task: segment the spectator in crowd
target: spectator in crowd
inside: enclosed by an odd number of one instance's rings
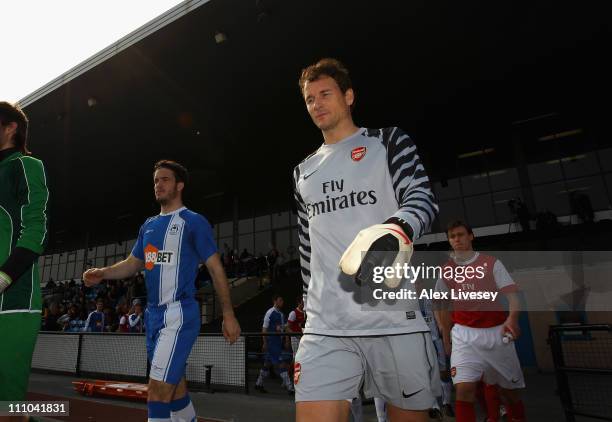
[[[111,286],[107,293],[106,298],[106,302],[109,306],[113,308],[117,305],[119,297],[118,296],[118,290],[116,285],[112,285],[114,286]]]
[[[61,326],[63,331],[67,331],[66,330],[69,325],[69,323],[70,319],[76,315],[76,310],[75,305],[70,305],[70,306],[67,312],[57,319],[57,323]]]
[[[98,300],[96,303],[96,309],[89,314],[85,324],[86,331],[93,332],[103,332],[105,325],[105,315],[103,311],[104,307],[104,303],[103,300]]]
[[[245,260],[249,259],[252,255],[248,252],[246,248],[245,247],[243,251],[240,255],[240,259],[244,261]]]
[[[48,312],[43,322],[42,331],[61,331],[61,326],[57,323],[60,316],[59,306],[57,302],[52,302],[49,306]]]
[[[135,333],[140,333],[144,332],[144,318],[143,307],[139,299],[135,299],[133,307],[134,307],[134,312],[130,314],[128,318],[128,322],[130,327],[130,332]]]
[[[118,320],[116,320],[116,316],[112,307],[106,306],[103,311],[104,315],[104,331],[107,332],[113,332],[117,330],[118,328]]]
[[[305,323],[306,316],[304,310],[304,304],[303,297],[299,296],[296,300],[297,305],[295,309],[291,311],[288,317],[287,331],[291,333],[297,333],[302,334]],[[297,353],[300,340],[300,336],[291,336],[291,346],[293,353],[293,359]]]
[[[132,313],[132,309],[128,312],[126,303],[122,303],[117,306],[117,313],[119,320],[119,324],[117,332],[126,333],[130,332],[130,329],[128,321],[128,316]]]
[[[85,321],[82,315],[77,306],[73,304],[70,306],[68,316],[69,314],[69,319],[66,325],[64,325],[64,332],[80,332],[84,330],[85,325]]]

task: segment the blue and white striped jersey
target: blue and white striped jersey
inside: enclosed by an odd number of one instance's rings
[[[132,250],[132,255],[145,262],[145,279],[147,290],[147,300],[149,306],[159,306],[186,299],[193,299],[195,294],[195,281],[200,262],[204,262],[215,253],[217,249],[211,227],[207,220],[201,215],[183,207],[175,211],[167,214],[161,214],[147,219],[140,229],[138,238]]]
[[[352,278],[342,273],[339,267],[339,259],[360,230],[375,224],[381,224],[391,217],[397,217],[407,222],[413,230],[413,241],[428,231],[438,212],[438,207],[431,192],[429,180],[412,140],[399,128],[392,127],[383,129],[360,128],[356,133],[335,144],[324,144],[295,168],[293,176],[299,228],[299,249],[308,318],[304,332],[324,335],[345,336],[389,335],[429,330],[420,313],[417,301],[406,301],[411,308],[403,312],[366,310],[361,301],[359,288]]]

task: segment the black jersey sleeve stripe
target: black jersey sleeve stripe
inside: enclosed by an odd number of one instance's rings
[[[293,182],[294,196],[296,201],[298,216],[298,235],[299,243],[298,248],[300,259],[301,271],[303,282],[306,286],[310,281],[310,258],[311,250],[309,234],[308,217],[305,211],[305,205],[299,191],[298,184],[300,173],[299,165],[295,167],[293,175]]]
[[[415,239],[427,232],[430,228],[438,212],[438,208],[425,170],[418,154],[416,146],[412,140],[399,128],[394,127],[381,130],[382,142],[387,148],[387,162],[388,168],[399,209],[393,216],[403,219],[412,227]]]

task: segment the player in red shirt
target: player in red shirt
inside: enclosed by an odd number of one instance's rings
[[[303,297],[297,297],[297,305],[295,309],[291,311],[288,317],[287,331],[291,333],[297,333],[302,334],[304,325],[305,323],[306,315],[304,311],[304,306]],[[294,360],[298,349],[300,340],[300,336],[291,336],[291,344]]]
[[[451,312],[437,308],[435,314],[442,331],[445,350],[451,355],[451,374],[456,390],[456,422],[475,422],[474,402],[476,397],[477,384],[482,380],[488,385],[498,385],[500,393],[508,405],[508,420],[512,422],[525,422],[524,408],[518,390],[525,387],[523,375],[513,342],[520,334],[518,319],[520,306],[516,285],[501,262],[494,257],[475,252],[472,247],[474,236],[470,227],[465,222],[457,221],[448,226],[447,235],[453,251],[451,258],[443,267],[443,277],[437,282],[436,290],[448,293],[448,299],[442,303],[452,303]],[[488,293],[489,297],[480,299],[452,298],[465,293],[477,294]],[[488,413],[488,422],[499,421],[499,405]],[[496,292],[504,294],[509,304],[509,312],[505,311]]]

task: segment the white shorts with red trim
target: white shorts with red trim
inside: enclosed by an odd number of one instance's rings
[[[451,374],[454,384],[465,382],[477,382],[481,380],[488,384],[498,385],[506,389],[517,389],[525,387],[524,377],[513,341],[507,344],[503,342],[502,325],[488,328],[476,328],[455,324],[451,332],[452,347],[451,360]]]

